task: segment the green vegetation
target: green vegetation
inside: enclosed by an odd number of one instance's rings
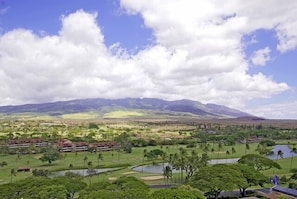
[[[135,117],[144,116],[145,114],[144,112],[138,111],[114,111],[104,114],[104,118],[124,118]]]
[[[201,190],[215,197],[222,191],[231,190],[239,190],[243,196],[247,188],[265,186],[268,178],[277,174],[282,177],[282,182],[291,187],[296,187],[295,171],[297,159],[293,155],[296,151],[297,129],[283,129],[270,126],[252,125],[234,125],[172,121],[122,121],[109,120],[101,122],[93,120],[85,121],[75,120],[48,121],[26,120],[3,121],[0,125],[0,189],[12,194],[8,184],[22,187],[24,182],[42,179],[40,191],[33,197],[40,198],[52,197],[59,198],[65,198],[65,194],[70,198],[95,198],[99,194],[106,198],[113,196],[119,198],[135,198],[135,194],[141,198],[172,197],[180,198],[180,193],[189,198],[201,198],[199,194],[192,194]],[[117,170],[82,178],[78,176],[55,177],[55,183],[49,183],[51,173],[57,171],[83,169],[84,173],[104,168],[115,168]],[[90,146],[83,152],[60,152],[57,143],[63,139],[75,143],[86,143]],[[264,156],[271,153],[273,145],[280,144],[288,144],[291,148],[292,156],[283,159],[282,151],[277,151],[277,160],[270,160]],[[159,175],[142,172],[137,172],[131,169],[132,165],[159,164],[163,165],[163,173]],[[45,140],[51,144],[46,147],[41,147],[31,144],[26,147],[10,147],[10,140],[26,140],[34,139]],[[120,148],[115,148],[110,151],[96,151],[92,144],[104,141],[114,141],[120,144]],[[228,158],[239,158],[239,165],[220,165],[210,166],[207,162],[211,159],[226,159],[226,164]],[[149,190],[148,186],[153,184],[174,185],[186,184],[187,187],[154,191]],[[134,187],[142,187],[146,195],[137,191]],[[91,191],[93,184],[103,188]],[[72,184],[71,178],[83,183]],[[179,173],[172,173],[173,168],[179,169]],[[25,169],[30,168],[30,172],[20,171]],[[27,198],[26,193],[20,197]],[[122,187],[131,187],[127,189]]]

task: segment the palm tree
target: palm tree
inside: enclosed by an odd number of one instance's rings
[[[297,151],[297,148],[296,147],[292,147],[294,148],[291,150],[292,157],[291,155],[290,169],[291,171],[292,167],[292,164],[294,156],[295,153],[296,155]]]
[[[84,171],[86,164],[86,163],[88,159],[88,157],[86,155],[83,160],[83,164],[84,162],[83,167],[84,167],[83,170],[83,177],[84,175]]]
[[[165,162],[167,158],[167,156],[166,152],[163,152],[161,155],[163,167],[163,171],[165,167]]]
[[[101,152],[98,154],[97,160],[98,158],[98,169],[99,167],[99,163],[101,159],[103,162],[103,156]]]
[[[11,182],[12,182],[13,175],[14,176],[16,176],[16,172],[14,168],[12,168],[10,172]]]
[[[88,169],[90,169],[92,168],[92,161],[90,161],[87,163]]]
[[[283,158],[283,154],[282,150],[278,150],[277,152],[277,156],[276,163],[278,162],[278,158],[280,157]],[[273,174],[275,171],[275,167],[273,170]]]
[[[72,172],[73,168],[73,164],[71,162],[69,165],[69,168]]]
[[[236,151],[234,147],[232,147],[231,151],[233,152],[231,153],[236,153]]]
[[[143,152],[143,160],[142,171],[143,173],[143,167],[145,159],[147,156],[147,149],[144,149]]]
[[[214,148],[211,148],[211,158],[212,160],[212,156],[215,150]]]
[[[185,168],[186,164],[186,160],[187,152],[184,148],[180,147],[179,150],[180,152],[178,160],[180,168],[181,181],[183,184],[183,172]]]
[[[165,179],[165,184],[170,184],[168,183],[170,178],[171,180],[172,178],[172,169],[168,164],[163,170],[163,175]]]
[[[245,148],[245,156],[247,152],[248,149],[249,151],[250,147],[248,143],[246,143]]]
[[[283,158],[283,154],[282,150],[278,150],[277,153],[277,158],[276,163],[278,161],[278,157],[279,157]]]
[[[229,150],[227,150],[226,153],[226,164],[227,162],[227,156],[231,155],[230,154]]]

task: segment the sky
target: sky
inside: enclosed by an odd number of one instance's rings
[[[50,102],[73,99],[142,97],[159,98],[167,100],[189,99],[205,103],[215,103],[248,112],[257,116],[274,119],[297,119],[297,97],[296,93],[297,83],[297,22],[296,18],[297,8],[297,0],[271,0],[267,1],[249,0],[161,0],[47,0],[0,0],[0,105],[13,105]]]

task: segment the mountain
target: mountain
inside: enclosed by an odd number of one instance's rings
[[[233,118],[251,116],[250,114],[224,106],[213,104],[203,104],[197,101],[187,100],[185,99],[181,100],[169,101],[153,98],[134,98],[112,99],[94,98],[96,99],[82,99],[39,104],[31,104],[12,106],[0,106],[0,113],[8,115],[13,114],[28,113],[49,114],[47,115],[57,116],[65,114],[88,112],[97,112],[103,115],[115,111],[140,111],[146,113],[157,115],[180,116],[189,116],[205,118]]]

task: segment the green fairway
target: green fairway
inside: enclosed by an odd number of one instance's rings
[[[116,178],[122,175],[132,175],[140,178],[146,176],[157,176],[161,174],[151,174],[133,171],[130,167],[145,164],[151,164],[152,162],[143,158],[144,150],[149,151],[155,149],[160,149],[169,154],[178,153],[180,147],[186,147],[183,145],[172,145],[168,146],[157,146],[133,148],[132,153],[118,152],[116,151],[102,152],[103,160],[98,160],[98,153],[83,152],[79,153],[63,153],[61,159],[56,161],[49,165],[45,162],[40,161],[41,154],[35,154],[16,156],[18,155],[0,155],[1,162],[6,161],[8,165],[0,168],[0,183],[7,183],[13,180],[13,181],[25,178],[33,174],[30,172],[19,172],[11,178],[10,172],[12,168],[16,170],[20,167],[29,167],[32,169],[47,169],[51,171],[68,170],[71,163],[73,167],[72,169],[78,169],[87,168],[86,162],[90,162],[94,168],[101,168],[118,167],[123,169],[113,172],[109,172],[98,176],[88,177],[84,180],[89,181],[98,181]],[[245,150],[245,144],[237,144],[233,146],[223,146],[219,148],[218,144],[208,143],[214,148],[214,152],[208,152],[209,157],[212,159],[239,158],[246,153],[255,153],[258,143],[250,144],[250,150]],[[287,158],[285,159],[279,159],[278,163],[282,166],[282,170],[272,169],[263,172],[269,176],[276,174],[281,175],[289,175],[290,173],[291,158]],[[146,182],[150,184],[158,183],[162,183],[163,179],[158,179],[156,180],[147,180]],[[297,157],[294,157],[292,166],[296,168],[297,162]],[[204,153],[202,149],[198,147],[194,149],[200,154]],[[226,153],[227,150],[231,152],[228,156]],[[186,148],[189,154],[192,149],[188,149]],[[161,162],[160,158],[154,161]],[[232,154],[232,148],[234,149]],[[87,158],[87,161],[83,160]]]

